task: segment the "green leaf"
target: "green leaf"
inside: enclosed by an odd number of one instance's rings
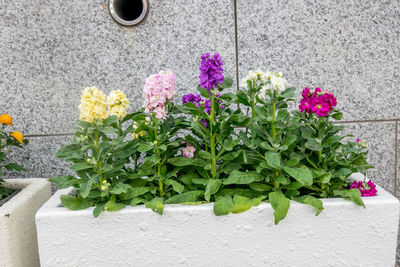
[[[323,203],[321,200],[309,195],[303,195],[305,196],[301,196],[295,197],[292,199],[300,203],[307,204],[312,206],[317,210],[316,215],[317,216],[323,211],[324,207],[323,208]]]
[[[313,151],[321,151],[322,149],[322,145],[319,143],[314,139],[312,139],[308,140],[305,144],[305,147]]]
[[[150,187],[137,187],[135,188],[131,188],[127,193],[123,194],[120,195],[120,199],[123,200],[128,200],[133,198],[144,194],[150,191],[151,191],[152,188]]]
[[[242,172],[237,170],[233,170],[229,177],[222,183],[226,185],[233,184],[248,184],[252,182],[258,181],[262,181],[265,177],[265,176],[253,171],[246,172]]]
[[[128,192],[128,191],[131,187],[130,185],[121,183],[122,182],[118,182],[110,191],[110,193],[118,195],[122,193],[124,193]]]
[[[19,164],[14,163],[10,163],[4,166],[7,170],[14,171],[12,170],[17,171],[26,171],[26,169],[21,166],[17,165]]]
[[[286,162],[285,165],[286,166],[288,167],[292,167],[298,164],[300,161],[298,158],[292,158]]]
[[[117,211],[122,209],[125,208],[126,205],[122,203],[117,203],[111,200],[109,201],[105,204],[104,209],[107,211]]]
[[[70,166],[70,169],[76,172],[79,171],[88,169],[92,169],[93,167],[94,166],[86,163],[75,163]]]
[[[334,172],[333,176],[335,177],[339,177],[346,176],[350,175],[352,172],[350,169],[346,168],[342,168]]]
[[[233,208],[233,202],[231,196],[227,195],[225,196],[218,196],[214,204],[214,214],[218,216],[225,215],[229,214]]]
[[[341,120],[343,116],[343,113],[339,112],[335,112],[337,113],[332,114],[332,117],[336,120]]]
[[[268,165],[273,168],[276,169],[280,167],[281,163],[281,158],[280,153],[268,151],[268,152],[265,153],[266,160]]]
[[[197,201],[198,198],[204,194],[204,191],[200,190],[194,190],[196,191],[191,191],[176,195],[170,198],[165,201],[165,204],[178,204]]]
[[[53,177],[48,181],[56,183],[59,189],[64,189],[73,186],[75,186],[83,182],[83,181],[71,175],[67,175],[65,176],[61,176]]]
[[[344,198],[350,198],[351,201],[360,206],[366,207],[361,197],[361,193],[359,189],[355,188],[354,189],[344,190],[334,190],[334,195],[336,196],[340,196]]]
[[[141,198],[133,198],[130,203],[131,206],[135,206],[140,203],[144,203],[147,201]]]
[[[297,136],[293,135],[290,135],[286,137],[286,138],[282,144],[282,146],[286,145],[287,146],[289,147],[292,144],[297,140]]]
[[[60,198],[63,205],[65,207],[71,210],[79,210],[86,209],[93,206],[94,202],[88,199],[83,199],[79,197],[75,197],[70,195],[61,195],[61,197]]]
[[[258,206],[265,197],[253,198],[252,199],[242,196],[238,195],[234,195],[233,200],[234,207],[233,208],[231,212],[235,214],[241,213],[251,208],[251,207]]]
[[[184,186],[176,181],[171,179],[165,179],[164,182],[166,185],[172,185],[172,186],[174,190],[175,191],[180,194],[181,193],[184,191]]]
[[[143,143],[138,146],[138,151],[144,153],[142,152],[146,152],[152,149],[153,147],[152,145],[145,143]]]
[[[242,104],[246,106],[250,106],[250,104],[247,96],[246,93],[241,90],[240,89],[237,93],[238,103],[241,104]]]
[[[201,158],[206,159],[212,159],[212,157],[211,153],[204,151],[200,151],[199,154]]]
[[[290,200],[286,198],[286,197],[280,190],[273,192],[269,193],[269,200],[274,210],[275,224],[278,224],[279,222],[280,221],[286,217],[290,204]]]
[[[94,183],[98,176],[96,175],[84,183],[80,184],[80,189],[79,193],[82,198],[87,198],[92,188],[92,184]]]
[[[210,97],[210,92],[206,89],[202,87],[198,86],[197,89],[203,97],[208,98]]]
[[[110,126],[104,128],[100,131],[102,132],[107,135],[107,134],[112,135],[116,135],[118,133],[116,129]]]
[[[305,185],[311,186],[313,183],[313,179],[312,172],[307,168],[296,168],[284,167],[284,171],[290,175],[292,177],[301,183]]]
[[[231,88],[233,83],[233,80],[229,77],[225,77],[224,81],[221,85],[224,89]]]
[[[271,190],[271,186],[268,185],[264,183],[260,183],[254,182],[255,183],[250,183],[249,186],[252,190],[260,192],[263,192]]]
[[[104,212],[104,204],[99,204],[101,205],[96,206],[93,211],[93,216],[96,218],[100,215],[103,210]]]
[[[209,179],[206,187],[204,195],[205,199],[209,202],[212,194],[215,194],[219,189],[222,183],[223,182],[219,179]]]
[[[150,208],[155,212],[161,215],[163,214],[164,205],[163,200],[163,198],[157,197],[151,200],[151,201],[146,203],[145,206],[148,208]]]
[[[178,157],[174,158],[172,158],[168,159],[168,162],[173,165],[176,166],[198,166],[203,167],[206,163],[204,160],[188,158]]]

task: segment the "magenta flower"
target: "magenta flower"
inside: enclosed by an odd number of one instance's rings
[[[352,189],[356,188],[360,190],[362,198],[363,197],[376,196],[377,193],[376,186],[370,179],[367,184],[361,181],[355,181],[350,185],[350,189]]]
[[[200,72],[199,78],[200,80],[200,86],[210,91],[218,84],[223,83],[224,79],[222,64],[223,65],[222,59],[218,53],[215,53],[212,58],[210,54],[211,53],[207,52],[201,56],[201,64],[199,68]]]
[[[315,88],[314,92],[311,92],[309,88],[305,88],[302,92],[303,98],[300,103],[299,108],[302,112],[310,113],[314,113],[321,117],[325,117],[337,104],[336,97],[328,91],[322,91],[321,88]]]
[[[193,158],[194,156],[194,152],[196,151],[195,147],[187,144],[187,146],[182,150],[182,154],[184,158]]]

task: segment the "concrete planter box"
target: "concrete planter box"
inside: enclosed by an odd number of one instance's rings
[[[21,191],[0,207],[0,266],[15,267],[24,267],[28,266],[32,267],[39,266],[39,262],[35,218],[35,214],[42,204],[50,198],[51,194],[51,183],[44,179],[32,178],[34,179],[13,179],[5,180],[6,186],[15,189],[21,189]]]
[[[275,226],[271,204],[264,203],[241,214],[217,217],[213,213],[213,204],[195,205],[166,205],[163,217],[144,207],[128,207],[115,213],[105,212],[97,219],[92,216],[92,209],[77,211],[70,211],[63,207],[59,200],[60,195],[69,193],[71,189],[59,191],[39,210],[36,216],[40,259],[42,267],[53,266],[216,266],[394,266],[399,214],[399,201],[381,188],[377,187],[379,196],[364,198],[365,209],[343,199],[323,199],[325,210],[316,218],[314,208],[292,201],[288,217]]]

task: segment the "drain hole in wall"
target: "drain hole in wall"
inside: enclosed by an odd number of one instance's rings
[[[137,24],[144,19],[145,15],[146,17],[148,7],[147,0],[110,0],[109,6],[110,12],[113,18],[119,23],[123,25],[130,26]]]

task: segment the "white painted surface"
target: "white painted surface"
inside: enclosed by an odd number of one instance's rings
[[[42,267],[53,266],[235,266],[297,266],[301,267],[316,266],[377,266],[381,267],[394,266],[399,214],[399,201],[378,186],[378,197],[363,198],[367,208],[362,208],[344,199],[323,199],[325,210],[316,218],[314,208],[292,201],[288,217],[275,226],[271,204],[264,203],[244,213],[218,217],[213,215],[213,204],[195,205],[166,205],[163,217],[142,206],[130,207],[115,213],[105,212],[98,219],[92,217],[92,209],[77,211],[70,211],[61,206],[59,199],[61,194],[67,194],[69,190],[58,191],[39,211],[36,216],[38,230],[39,252]]]
[[[22,189],[21,191],[2,206],[0,208],[0,267],[34,267],[39,266],[39,262],[36,229],[35,218],[35,214],[39,207],[51,197],[51,184],[45,179],[33,178],[31,179],[13,179],[5,180],[8,187],[16,189]]]

